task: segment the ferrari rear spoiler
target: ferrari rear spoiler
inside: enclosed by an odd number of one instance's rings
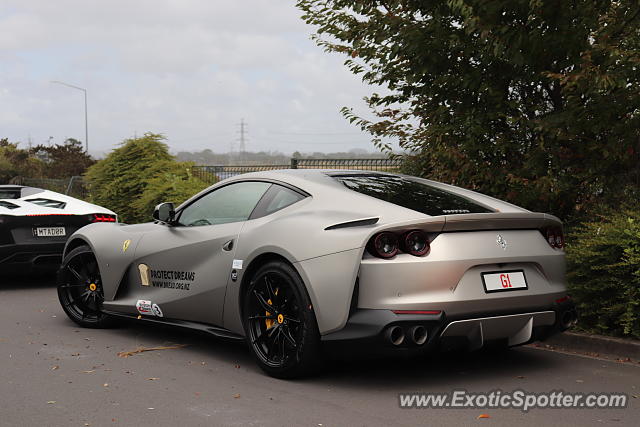
[[[560,227],[562,224],[560,220],[554,216],[542,213],[522,212],[511,212],[507,213],[481,213],[446,215],[429,217],[425,219],[388,223],[378,217],[370,217],[354,219],[340,222],[327,226],[324,230],[332,230],[380,224],[378,229],[400,230],[409,227],[421,228],[425,231],[438,233],[445,232],[511,229],[543,229],[551,227]]]
[[[380,222],[380,227],[375,231],[387,230],[391,231],[396,230],[406,230],[409,228],[415,228],[434,233],[448,232],[490,230],[519,229],[536,229],[540,230],[551,227],[561,227],[562,223],[559,219],[551,215],[542,213],[522,212],[516,212],[500,213],[481,213],[446,215],[429,217],[425,219],[390,223]]]
[[[472,230],[488,230],[511,229],[541,229],[549,227],[560,227],[562,224],[560,220],[554,216],[542,213],[520,212],[514,212],[510,213],[490,213],[447,215],[441,232],[450,232]]]

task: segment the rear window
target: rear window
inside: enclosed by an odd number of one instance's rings
[[[410,178],[387,175],[334,175],[333,177],[344,184],[347,188],[366,195],[410,209],[432,216],[472,213],[489,213],[494,211],[481,204],[467,198]]]
[[[0,199],[17,199],[21,197],[20,192],[20,190],[0,190]]]

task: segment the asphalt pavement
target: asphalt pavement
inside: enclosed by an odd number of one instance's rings
[[[556,352],[534,347],[522,347],[502,353],[485,352],[456,355],[438,355],[425,358],[389,358],[364,360],[336,357],[316,377],[294,381],[277,380],[264,375],[253,362],[247,347],[241,343],[226,341],[195,332],[135,322],[110,330],[82,329],[69,320],[60,308],[54,287],[49,280],[28,281],[4,278],[0,283],[0,426],[196,426],[229,425],[284,426],[412,426],[465,425],[546,426],[637,425],[640,418],[640,365]],[[455,389],[464,389],[475,392],[523,390],[527,392],[617,392],[629,394],[629,404],[623,409],[534,409],[524,412],[518,409],[400,409],[398,393],[449,392]],[[122,356],[118,353],[154,347],[170,347]]]

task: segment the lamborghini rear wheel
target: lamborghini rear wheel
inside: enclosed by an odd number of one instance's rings
[[[243,307],[243,322],[248,342],[256,360],[261,368],[270,375],[279,378],[292,378],[310,374],[317,368],[320,357],[320,339],[316,320],[309,297],[297,272],[287,263],[279,261],[272,261],[259,268],[253,276],[244,296]]]
[[[99,268],[94,254],[89,246],[83,245],[72,250],[64,258],[58,277],[58,297],[63,309],[69,318],[81,326],[91,328],[103,328],[112,326],[114,322],[111,317],[101,312],[102,304],[104,300],[104,293]]]

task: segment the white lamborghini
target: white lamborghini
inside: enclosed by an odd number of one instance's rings
[[[0,185],[0,273],[18,273],[54,269],[60,264],[63,250],[68,237],[83,226],[98,222],[117,222],[117,215],[110,210],[55,192],[32,187],[11,185]]]

